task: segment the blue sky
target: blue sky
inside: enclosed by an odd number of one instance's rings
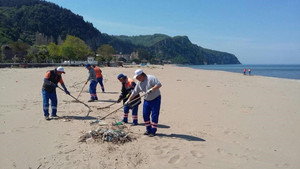
[[[72,11],[74,13],[82,16],[87,21],[92,23],[100,32],[112,35],[151,35],[156,33],[160,33],[172,36],[180,36],[184,35],[188,36],[191,42],[205,48],[232,53],[244,64],[300,64],[300,0],[153,0],[149,1],[143,0],[47,0]]]

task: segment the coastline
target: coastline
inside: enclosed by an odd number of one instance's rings
[[[231,65],[179,65],[177,66],[184,67],[190,67],[195,69],[208,70],[222,71],[242,74],[244,68],[249,69],[250,67],[251,71],[251,75],[258,76],[270,77],[288,79],[295,79],[300,80],[300,64],[235,64]]]
[[[173,65],[157,66],[151,65],[143,67],[103,67],[104,85],[107,93],[101,93],[98,85],[97,92],[100,102],[88,103],[93,109],[88,119],[82,119],[86,115],[87,109],[83,105],[72,102],[72,98],[57,90],[58,100],[58,115],[70,117],[70,121],[57,120],[45,121],[43,117],[42,106],[41,88],[45,72],[54,67],[22,69],[8,68],[0,69],[0,87],[1,92],[0,101],[0,144],[1,164],[3,168],[137,168],[164,168],[168,169],[177,168],[226,168],[288,168],[295,169],[300,167],[299,159],[300,153],[299,113],[300,107],[300,89],[299,80],[272,78],[260,76],[245,76],[235,73],[187,68]],[[161,81],[162,104],[157,136],[152,138],[142,135],[145,129],[142,118],[142,105],[139,106],[139,125],[129,129],[138,138],[132,142],[121,145],[114,145],[110,143],[78,143],[78,137],[95,127],[89,124],[99,116],[103,116],[121,105],[116,105],[110,109],[98,111],[96,107],[106,106],[117,99],[121,88],[120,84],[116,78],[120,72],[132,77],[136,68],[142,68],[145,73],[154,75]],[[87,70],[83,67],[65,67],[66,74],[62,74],[64,81],[71,93],[76,96],[80,92],[82,85],[73,86],[77,83],[87,79]],[[79,98],[86,103],[89,98],[87,86]],[[123,112],[119,111],[107,120],[118,120],[122,118]]]

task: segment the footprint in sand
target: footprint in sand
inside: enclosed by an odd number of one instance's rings
[[[221,154],[224,154],[225,152],[223,149],[219,148],[217,148],[217,152]]]
[[[199,158],[203,158],[204,156],[204,154],[203,153],[199,153],[195,151],[191,151],[191,153],[194,157]]]
[[[153,149],[155,150],[154,155],[160,155],[164,153],[164,151],[162,150],[165,150],[160,147],[161,146],[157,146]]]
[[[169,161],[167,162],[171,164],[176,164],[180,162],[180,155],[176,155],[172,157],[171,157]]]

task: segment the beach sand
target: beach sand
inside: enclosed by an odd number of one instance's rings
[[[0,164],[1,168],[77,168],[140,169],[157,168],[172,169],[177,168],[202,169],[251,169],[255,168],[272,169],[300,169],[300,80],[294,80],[252,76],[226,72],[201,70],[167,65],[163,66],[148,66],[142,67],[145,73],[155,75],[161,82],[162,103],[157,136],[151,137],[143,135],[145,130],[142,117],[142,103],[139,107],[139,125],[130,127],[130,135],[135,136],[136,140],[123,144],[117,144],[97,142],[90,140],[86,143],[77,142],[81,136],[98,126],[90,123],[120,107],[121,103],[115,104],[110,109],[96,110],[117,101],[122,86],[116,77],[120,72],[132,77],[137,67],[121,67],[117,68],[103,67],[104,83],[106,93],[102,93],[99,84],[96,89],[100,102],[86,103],[89,99],[88,84],[84,89],[79,99],[91,106],[92,110],[87,118],[88,109],[82,104],[74,102],[74,99],[57,89],[58,101],[58,116],[64,116],[68,119],[63,119],[47,121],[43,118],[41,89],[45,73],[54,67],[42,68],[8,68],[0,69]],[[66,74],[63,74],[63,79],[72,96],[77,97],[83,86],[82,82],[86,80],[88,73],[84,67],[65,67]],[[122,109],[104,119],[102,123],[109,123],[122,120],[123,113]],[[132,120],[130,111],[129,122]]]

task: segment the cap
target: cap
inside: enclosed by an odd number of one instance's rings
[[[124,78],[128,77],[127,76],[123,74],[119,74],[117,77],[117,79]]]
[[[65,73],[64,70],[64,68],[60,66],[55,69],[60,72]]]
[[[135,78],[143,73],[143,70],[141,69],[137,69],[135,72],[134,78]]]
[[[86,64],[85,67],[87,68],[91,66],[90,64]]]

